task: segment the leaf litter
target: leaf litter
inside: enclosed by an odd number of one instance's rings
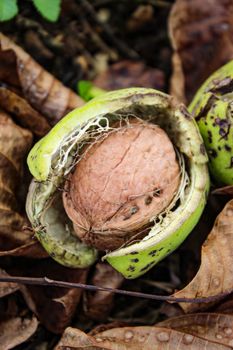
[[[0,206],[1,276],[19,275],[17,276],[48,277],[65,281],[87,283],[116,288],[123,287],[130,290],[166,294],[166,289],[162,285],[177,288],[185,287],[172,295],[179,296],[192,297],[217,295],[222,292],[232,291],[232,276],[231,237],[233,233],[232,220],[233,214],[232,187],[215,188],[212,192],[209,202],[214,214],[221,211],[211,231],[212,219],[203,217],[195,232],[196,239],[193,234],[180,249],[137,282],[125,281],[119,276],[115,276],[110,267],[99,263],[90,270],[71,270],[60,266],[50,259],[35,239],[24,212],[26,189],[30,179],[25,163],[26,156],[33,142],[46,133],[64,114],[83,103],[77,95],[41,67],[36,61],[5,35],[1,33],[0,68]],[[104,292],[83,292],[78,289],[68,289],[53,287],[24,286],[9,282],[0,284],[0,306],[1,310],[0,335],[0,349],[10,349],[20,344],[29,344],[33,347],[33,335],[38,331],[38,321],[53,334],[63,334],[55,349],[165,349],[169,348],[192,349],[233,349],[232,295],[209,305],[185,303],[179,305],[160,302],[138,301]],[[174,53],[173,62],[172,91],[181,101],[189,100],[200,83],[214,70],[233,56],[231,36],[233,26],[231,19],[232,7],[229,1],[218,3],[211,14],[212,22],[205,19],[207,5],[189,4],[184,0],[177,0],[170,14],[169,27]],[[115,79],[118,87],[135,84],[142,78],[142,84],[158,84],[164,90],[164,76],[161,70],[150,71],[139,62],[138,66],[132,61],[121,61],[96,77],[96,84],[110,90]],[[196,56],[205,51],[207,44],[211,53],[217,53],[213,65],[206,67],[204,62],[191,74]],[[143,23],[138,27],[130,21],[130,30],[135,33],[145,27]],[[198,257],[202,245],[201,264],[198,271]],[[47,346],[52,336],[41,339]],[[218,28],[222,28],[217,37],[213,35]],[[182,268],[184,264],[188,270],[182,275]],[[151,24],[151,13],[145,25]],[[181,259],[185,253],[188,257],[186,261]],[[132,80],[132,75],[138,75],[135,80]],[[195,258],[190,259],[190,250]],[[219,50],[219,46],[224,47],[223,51]],[[154,77],[157,82],[149,81]],[[202,40],[195,40],[198,35]]]

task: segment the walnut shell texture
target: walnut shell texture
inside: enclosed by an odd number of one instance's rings
[[[164,130],[156,125],[150,123],[130,121],[131,123],[112,130],[100,136],[83,154],[66,184],[66,190],[63,195],[63,203],[68,216],[72,220],[76,234],[82,240],[100,250],[112,250],[120,247],[130,241],[136,241],[146,235],[146,229],[151,221],[169,205],[178,189],[180,182],[180,168],[173,145]]]

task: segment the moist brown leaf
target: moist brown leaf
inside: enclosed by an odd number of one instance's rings
[[[28,129],[34,133],[38,136],[43,136],[50,130],[50,126],[45,118],[38,112],[28,104],[26,100],[12,91],[3,86],[0,86],[0,104],[2,108],[11,114],[13,114],[20,125]]]
[[[107,317],[111,310],[113,306],[114,298],[114,294],[109,292],[97,292],[93,293],[87,292],[84,299],[84,307],[86,315],[90,318],[94,320],[103,320]],[[97,286],[113,288],[114,289],[120,287],[124,280],[121,274],[114,270],[110,265],[103,263],[98,263],[95,268],[94,275],[92,278],[90,283]]]
[[[36,318],[34,317],[30,318],[20,317],[13,317],[15,318],[11,318],[1,321],[0,324],[0,350],[6,350],[11,349],[18,345],[23,343],[31,337],[36,331],[38,326],[38,322]]]
[[[213,342],[228,346],[233,347],[233,315],[229,315],[218,313],[199,313],[187,315],[171,318],[162,322],[156,325],[162,327],[171,328],[178,331],[194,335],[204,339],[210,342]]]
[[[21,290],[29,307],[38,317],[41,323],[49,330],[54,333],[62,333],[69,324],[73,316],[82,294],[82,290],[75,288],[67,289],[67,288],[35,286],[28,286],[26,287],[22,287]],[[30,260],[30,263],[25,265],[21,264],[20,268],[15,268],[10,272],[15,275],[38,277],[47,277],[53,279],[70,282],[85,283],[88,270],[86,269],[72,269],[61,266],[51,259],[47,259],[43,260],[37,261]]]
[[[103,89],[110,90],[114,90],[122,88],[126,88],[134,86],[152,88],[163,90],[165,86],[165,79],[164,74],[161,70],[153,68],[147,67],[144,63],[127,60],[125,60],[112,65],[108,70],[101,73],[97,76],[93,83],[99,87]]]
[[[233,248],[233,199],[226,204],[226,205],[222,211],[218,216],[212,229],[208,237],[202,246],[201,265],[194,279],[183,289],[174,294],[175,297],[195,298],[196,297],[206,297],[219,294],[233,289],[233,253],[232,255]],[[192,312],[208,306],[208,304],[203,304],[181,303],[181,306],[185,312]]]
[[[76,349],[91,349],[95,350],[98,349],[121,350],[152,350],[175,349],[186,350],[187,348],[191,350],[198,350],[202,349],[211,350],[219,350],[232,349],[232,336],[225,341],[216,343],[216,341],[208,340],[208,331],[213,332],[213,328],[207,328],[207,334],[202,334],[201,337],[188,333],[181,332],[176,330],[163,327],[147,326],[142,326],[140,327],[132,327],[114,328],[100,333],[94,336],[88,335],[78,329],[70,328],[66,329],[62,337],[55,350]],[[224,342],[229,343],[224,346]]]
[[[181,101],[186,102],[186,97],[189,102],[196,91],[209,75],[228,61],[233,58],[233,4],[231,0],[210,0],[206,1],[200,0],[193,1],[183,0],[176,0],[170,13],[169,24],[169,29],[171,41],[174,50],[173,63],[173,73],[171,81],[171,93],[177,97]]]
[[[25,157],[31,146],[32,140],[32,136],[31,132],[16,125],[5,112],[0,111],[0,128],[1,132],[0,137],[0,238],[1,248],[0,255],[11,255],[13,249],[13,255],[18,254],[16,255],[30,256],[31,253],[34,256],[44,256],[43,250],[39,247],[39,243],[36,242],[33,237],[33,233],[29,230],[24,230],[23,227],[28,224],[27,220],[23,217],[19,211],[19,199],[20,187],[22,184],[21,179],[23,175],[23,164],[25,160]],[[26,245],[28,249],[21,249]],[[32,248],[30,253],[29,245]],[[20,249],[16,252],[19,247]]]
[[[15,283],[9,282],[1,282],[0,287],[0,298],[1,298],[8,295],[13,293],[19,289],[19,285]],[[0,276],[10,276],[4,270],[0,268]]]
[[[43,115],[47,117],[49,123],[53,125],[71,110],[82,105],[83,103],[82,99],[71,90],[67,88],[58,80],[54,78],[51,74],[46,71],[28,54],[21,48],[15,44],[8,38],[1,33],[0,34],[0,80],[12,86],[21,91],[23,96],[31,106],[32,106]]]

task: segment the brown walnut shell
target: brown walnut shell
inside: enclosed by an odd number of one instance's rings
[[[153,218],[164,210],[171,202],[179,186],[180,180],[180,169],[173,146],[165,131],[156,125],[148,123],[131,121],[130,124],[114,129],[107,133],[103,134],[83,153],[82,157],[77,163],[74,171],[65,185],[66,189],[63,195],[63,200],[65,209],[74,226],[74,230],[80,239],[100,250],[112,250],[118,248],[130,240],[136,240],[143,237],[146,233],[145,229]]]

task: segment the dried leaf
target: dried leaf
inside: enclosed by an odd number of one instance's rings
[[[16,317],[15,318],[11,318],[0,322],[0,350],[6,350],[11,349],[20,344],[21,344],[27,340],[34,334],[37,329],[38,325],[38,320],[34,317],[30,318],[26,318]]]
[[[0,87],[0,106],[9,113],[14,115],[21,126],[27,128],[38,136],[43,136],[49,131],[50,127],[46,119],[38,112],[30,106],[26,100],[12,91],[3,86],[4,87]]]
[[[13,165],[18,172],[21,172],[22,168],[22,163],[31,146],[32,140],[32,135],[29,131],[18,126],[14,123],[6,113],[2,112],[0,114],[0,125],[1,129],[0,146],[0,152],[3,156],[9,160],[11,166]],[[15,183],[14,186],[18,186]]]
[[[33,233],[29,230],[24,230],[23,227],[28,224],[27,220],[19,211],[19,207],[18,200],[23,172],[23,164],[25,160],[25,157],[31,147],[32,139],[32,134],[27,130],[16,125],[6,113],[0,111],[0,127],[1,131],[0,138],[0,239],[1,245],[0,256],[12,255],[37,256],[43,257],[45,255],[43,250],[39,248],[39,244],[33,239]]]
[[[22,49],[1,33],[0,34],[0,80],[22,92],[23,96],[31,106],[32,106],[43,115],[47,117],[49,123],[53,125],[66,114],[71,110],[82,105],[84,101],[71,90],[67,88],[59,81],[46,71],[36,62]]]
[[[204,339],[210,342],[213,342],[228,346],[233,347],[233,315],[228,315],[217,313],[196,313],[198,314],[193,314],[176,317],[166,320],[156,325],[162,327],[171,328],[178,331],[194,335]]]
[[[0,257],[3,256],[28,257],[32,257],[35,259],[39,259],[48,257],[48,254],[43,248],[36,238],[32,237],[32,238],[29,242],[12,249],[0,251]],[[10,229],[8,235],[12,235],[12,231],[11,233]],[[22,231],[20,231],[19,234],[22,235]],[[28,234],[26,237],[27,241],[28,239]],[[7,236],[6,239],[8,239]],[[1,226],[0,229],[1,231]],[[6,227],[5,230],[6,232]]]
[[[114,299],[114,294],[109,292],[100,292],[90,293],[90,292],[85,294],[85,299],[84,306],[85,312],[90,319],[97,320],[102,320],[106,319],[112,308]],[[115,270],[109,265],[104,263],[98,263],[95,268],[94,275],[90,283],[97,286],[113,288],[114,289],[120,287],[124,280],[123,276]]]
[[[231,295],[229,299],[225,300],[218,305],[217,306],[215,309],[215,312],[217,312],[229,314],[233,314],[233,296]]]
[[[217,338],[215,332],[215,339],[212,341],[212,335],[215,329],[216,324],[210,324],[210,327],[206,327],[206,333],[197,336],[190,333],[183,332],[178,330],[164,327],[151,326],[131,327],[113,328],[93,336],[88,335],[78,329],[70,328],[66,329],[62,337],[55,350],[82,349],[96,349],[123,350],[127,349],[138,350],[156,350],[175,349],[186,350],[187,348],[191,350],[198,350],[202,349],[211,350],[224,350],[233,348],[232,335],[229,330],[232,330],[232,319],[227,320],[226,316],[223,316],[225,328],[221,330]],[[224,339],[221,343],[220,336],[224,333]],[[205,319],[208,324],[208,313]]]
[[[29,307],[38,317],[41,323],[49,330],[54,333],[62,333],[69,324],[79,302],[82,294],[82,290],[75,288],[70,289],[55,287],[33,286],[22,287],[21,290]],[[41,277],[45,276],[52,279],[57,279],[62,281],[84,283],[86,282],[87,273],[87,269],[74,269],[66,268],[58,264],[51,259],[47,259],[40,261],[32,261],[24,267],[23,263],[17,270],[16,268],[11,273],[22,276],[23,273],[26,276]]]
[[[13,293],[19,289],[19,288],[18,284],[10,282],[2,282],[0,285],[0,298],[1,298],[8,295]],[[8,274],[4,270],[0,268],[0,276],[8,276]]]
[[[233,247],[233,199],[226,204],[223,210],[216,219],[214,226],[207,239],[202,246],[201,265],[194,279],[183,289],[175,293],[174,296],[177,297],[193,298],[198,297],[216,295],[233,289],[233,253],[232,255]],[[189,312],[206,307],[207,305],[187,303],[180,303],[184,311]]]
[[[212,191],[213,194],[222,195],[228,195],[232,197],[233,197],[233,186],[231,185],[229,186],[227,186],[215,189],[216,190]]]
[[[171,82],[171,93],[179,98],[182,102],[190,101],[195,92],[201,84],[209,75],[233,57],[233,4],[231,0],[209,0],[205,1],[199,0],[194,1],[182,0],[176,0],[170,13],[169,24],[170,38],[175,52],[173,59],[173,74]]]
[[[109,90],[113,90],[135,86],[141,87],[154,88],[161,90],[163,90],[165,85],[165,79],[164,74],[161,70],[153,68],[147,67],[144,63],[127,60],[125,60],[112,65],[108,70],[101,73],[97,76],[93,83],[99,87],[103,89]]]

